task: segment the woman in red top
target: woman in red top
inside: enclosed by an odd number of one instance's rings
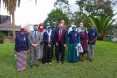
[[[43,23],[40,23],[39,25],[38,32],[42,33],[41,34],[41,39],[42,43],[41,41],[39,49],[38,59],[42,59],[43,55],[43,45],[44,47],[43,40],[43,34],[45,31]]]

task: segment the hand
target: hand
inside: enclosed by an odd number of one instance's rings
[[[65,47],[68,45],[64,44],[64,48]]]
[[[94,40],[90,41],[92,42],[96,41]]]
[[[56,46],[58,46],[58,43],[56,41]]]
[[[39,46],[37,45],[39,44],[35,44],[35,47]]]
[[[32,44],[33,47],[37,47],[39,45],[37,44]]]
[[[38,44],[36,44],[36,47],[40,45]]]
[[[90,43],[94,42],[92,41],[94,40],[90,41]]]
[[[32,44],[33,48],[35,44]]]
[[[91,43],[90,39],[89,42],[90,43]]]

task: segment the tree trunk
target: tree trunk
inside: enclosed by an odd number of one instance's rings
[[[14,12],[12,15],[12,25],[13,37],[14,41],[15,39],[15,35],[16,37],[15,30],[15,21]]]

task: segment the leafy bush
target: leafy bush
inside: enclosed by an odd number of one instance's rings
[[[4,35],[1,31],[0,33],[0,43],[3,43],[3,39]]]
[[[56,22],[57,25],[60,24],[61,20],[64,20],[65,21],[65,25],[67,25],[68,27],[70,20],[69,22],[69,18],[67,14],[62,11],[62,9],[58,8],[57,8],[53,10],[47,15],[49,16],[45,19],[44,23],[47,23],[45,22],[50,21],[52,24],[52,22]]]

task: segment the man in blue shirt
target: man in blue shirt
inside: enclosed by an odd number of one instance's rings
[[[95,28],[97,28],[93,25],[92,24],[90,31],[88,33],[88,53],[90,62],[92,62],[92,59],[94,55],[94,50],[96,42],[96,41],[98,34]]]

